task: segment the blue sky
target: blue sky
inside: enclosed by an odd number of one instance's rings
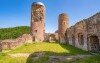
[[[45,4],[46,8],[46,32],[53,32],[58,29],[58,18],[59,14],[64,13],[68,14],[69,16],[70,22],[70,26],[75,24],[75,23],[79,21],[87,18],[99,12],[100,12],[100,0],[0,0],[0,28],[14,27],[19,26],[30,26],[31,18],[31,4],[34,2],[41,2]]]

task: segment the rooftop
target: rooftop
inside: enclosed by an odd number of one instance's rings
[[[31,5],[38,4],[44,6],[46,6],[41,2],[35,2]]]

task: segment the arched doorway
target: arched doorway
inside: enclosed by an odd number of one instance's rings
[[[72,35],[72,43],[74,47],[75,45],[75,37],[76,36]]]
[[[55,42],[56,40],[56,38],[54,34],[50,34],[49,37],[49,42]]]
[[[90,44],[92,52],[96,52],[100,51],[100,48],[98,36],[90,36]]]

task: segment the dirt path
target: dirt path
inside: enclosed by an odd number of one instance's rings
[[[17,53],[15,54],[8,54],[12,57],[29,57],[30,53]]]
[[[71,56],[49,56],[49,60],[53,63],[59,63],[59,61],[63,61],[67,60],[68,62],[68,60],[77,59],[77,58],[81,59],[92,56],[93,55],[73,55]],[[30,53],[18,53],[14,54],[8,54],[12,57],[28,57],[32,54]],[[37,52],[33,54],[36,55],[33,59],[33,60],[37,60],[45,55],[45,53],[43,52]]]
[[[92,55],[74,55],[70,56],[49,56],[50,60],[54,59],[58,59],[62,60],[67,59],[69,60],[75,58],[83,58],[91,56]],[[32,54],[30,53],[17,53],[15,54],[8,54],[12,57],[27,57]],[[43,52],[38,52],[33,54],[37,56],[35,57],[42,57],[46,54]]]

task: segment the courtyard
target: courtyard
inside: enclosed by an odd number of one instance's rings
[[[70,45],[64,44],[60,44],[56,42],[47,43],[49,42],[38,43],[32,42],[34,43],[28,43],[24,45],[13,50],[8,51],[10,52],[5,52],[6,51],[8,50],[3,50],[4,52],[0,53],[0,63],[55,63],[53,62],[58,63],[74,63],[72,62],[81,63],[92,63],[90,62],[94,63],[98,63],[100,62],[99,57],[100,59],[100,55],[93,55],[91,54],[87,51],[82,50],[77,48]],[[58,59],[61,57],[62,58],[68,57],[67,58],[69,57],[74,58],[70,56],[74,56],[77,58],[72,59],[68,59],[62,60]],[[83,57],[84,55],[84,57],[86,56],[87,58],[81,58],[81,55]],[[79,56],[80,56],[80,57],[76,57]],[[88,56],[89,55],[91,56]]]

